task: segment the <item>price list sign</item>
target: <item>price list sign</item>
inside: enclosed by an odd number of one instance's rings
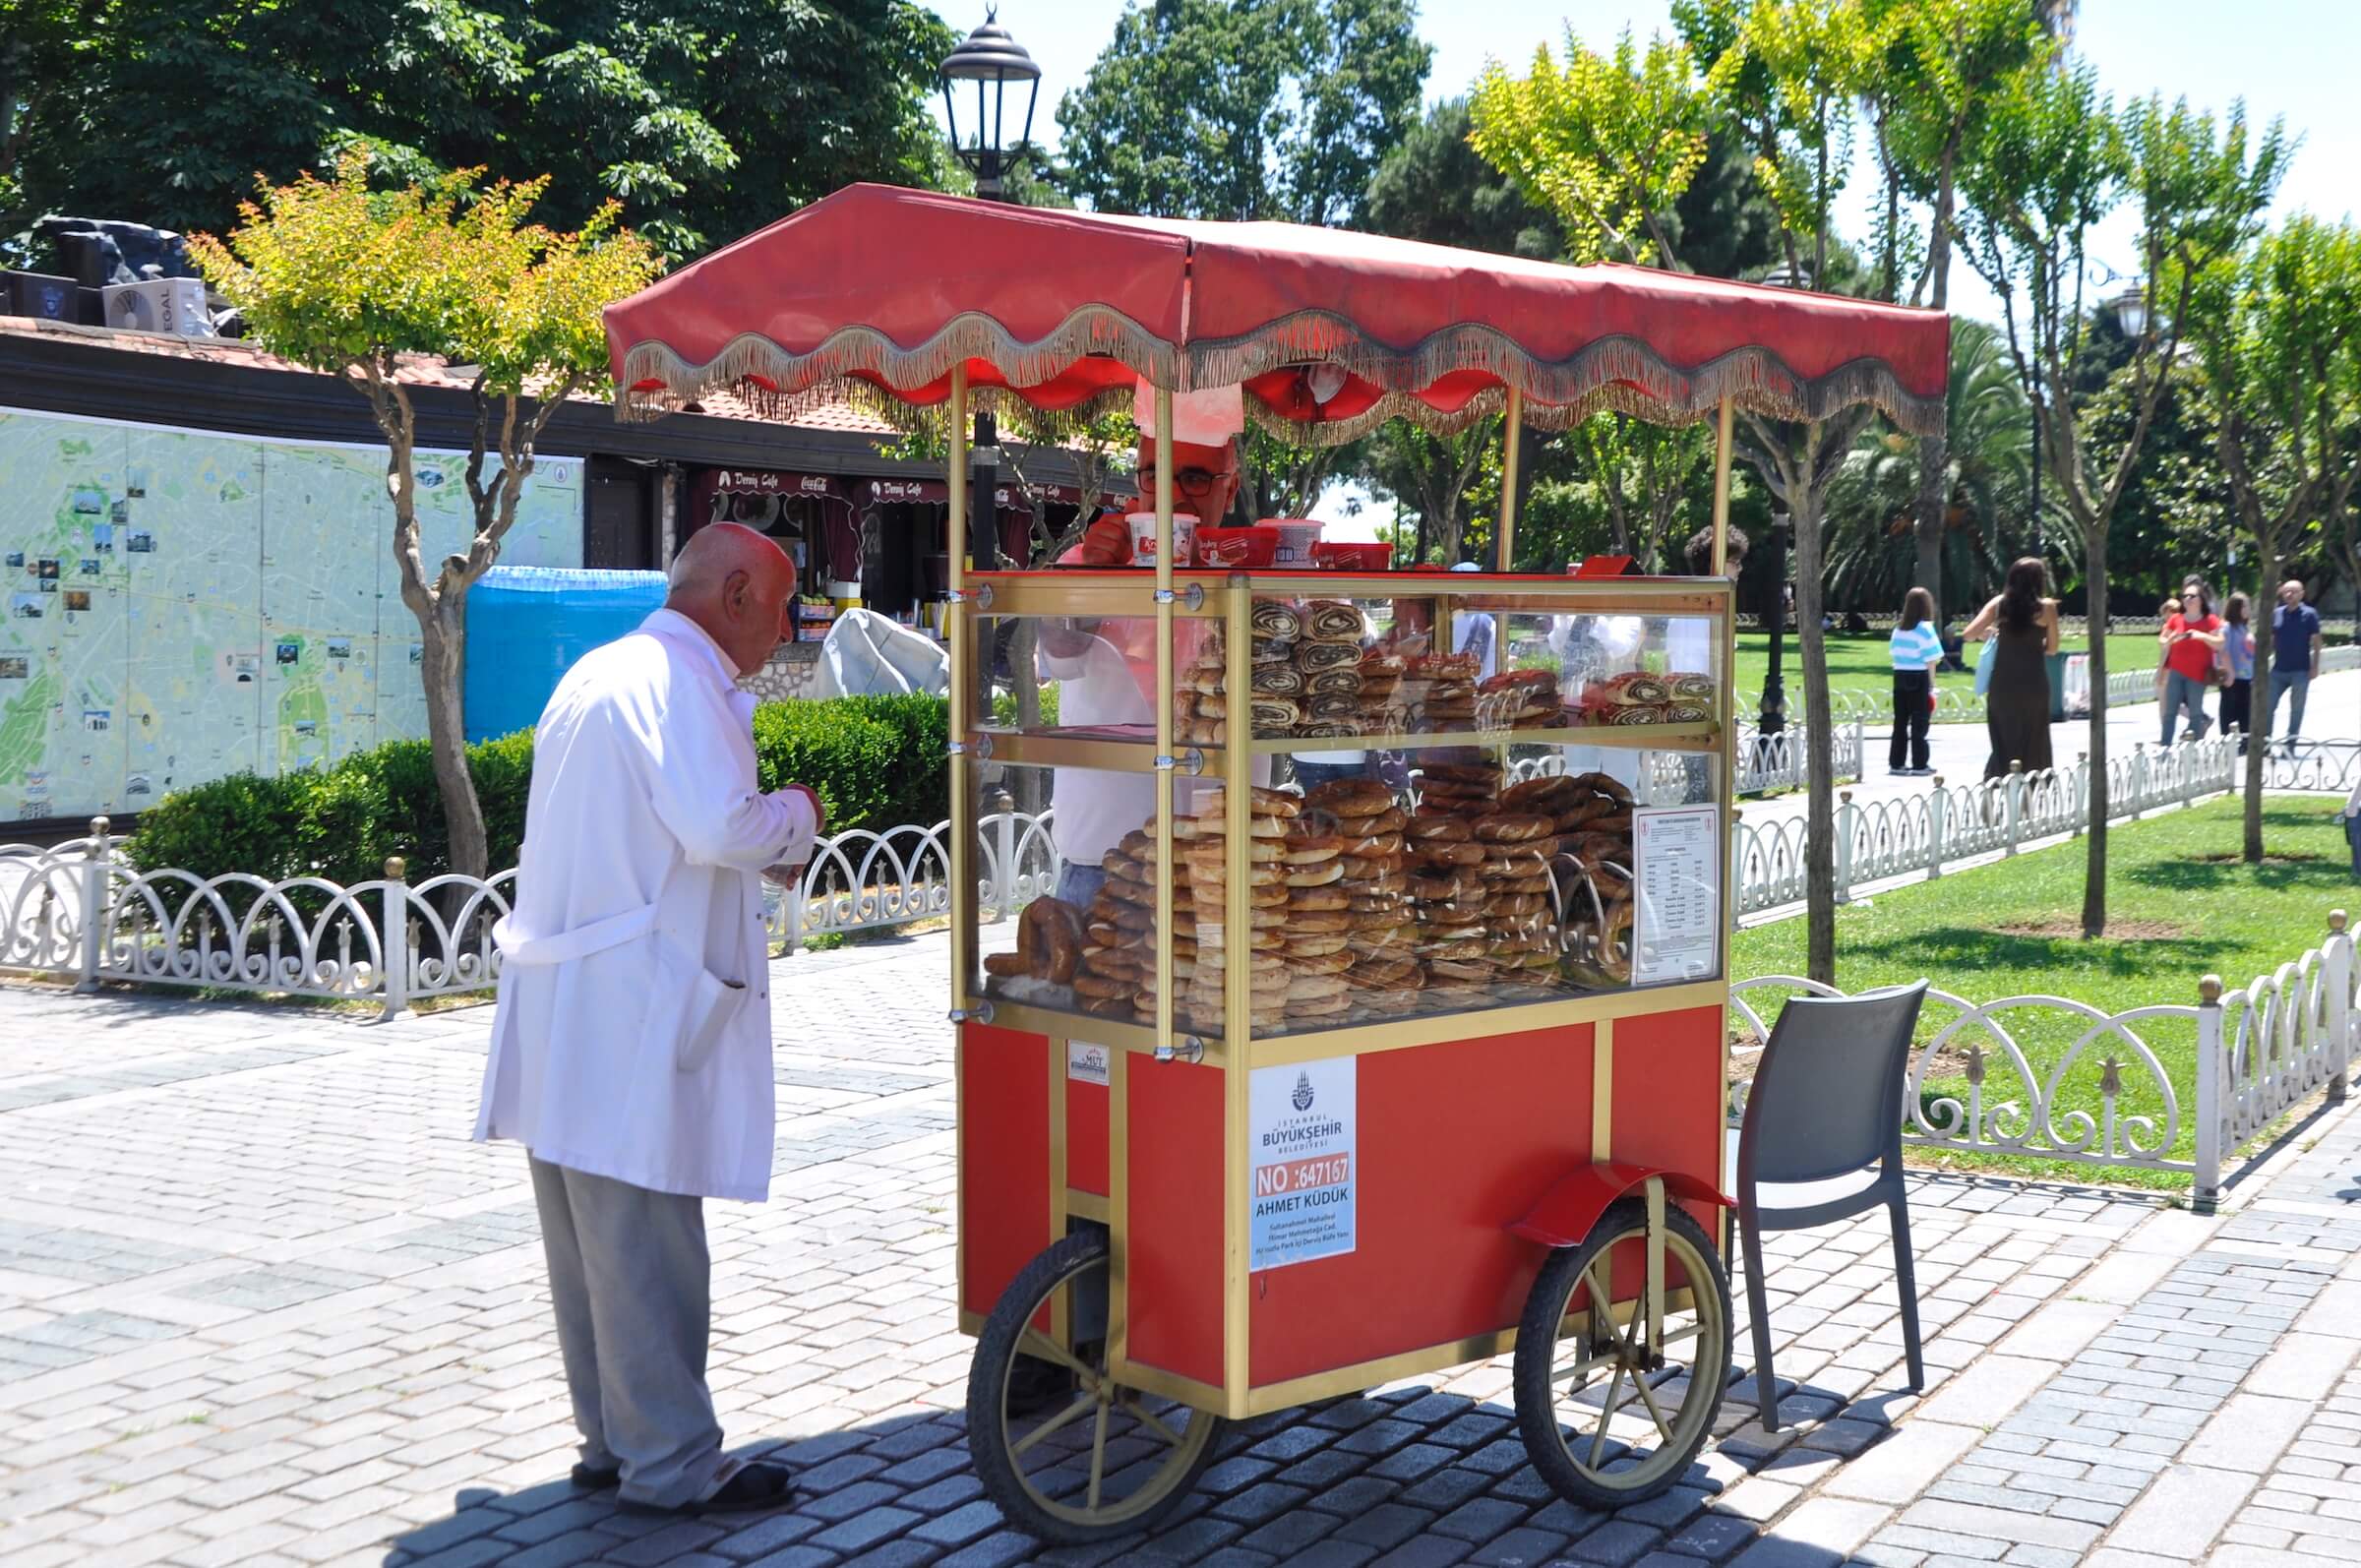
[[[1694,806],[1638,811],[1634,815],[1634,873],[1636,884],[1633,984],[1643,985],[1710,978],[1715,973],[1721,918],[1721,860],[1718,806]]]

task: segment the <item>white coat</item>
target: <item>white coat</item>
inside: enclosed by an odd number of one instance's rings
[[[504,959],[476,1139],[519,1139],[542,1161],[666,1193],[758,1201],[767,1196],[775,1131],[766,945],[758,881],[762,867],[806,861],[817,826],[815,807],[802,789],[759,794],[751,727],[755,698],[736,690],[727,657],[703,631],[675,611],[657,610],[635,633],[586,654],[563,679],[536,727],[535,760],[513,910],[494,933]]]

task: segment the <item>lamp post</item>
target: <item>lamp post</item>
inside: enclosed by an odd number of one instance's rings
[[[977,197],[988,201],[1008,201],[1003,175],[1016,160],[1026,155],[1042,71],[1028,53],[997,20],[997,6],[991,6],[986,19],[938,68],[952,151],[974,174]],[[999,565],[997,425],[989,410],[976,411],[971,452],[972,471],[970,536],[976,567],[988,571]],[[1010,84],[1022,84],[1025,94],[1022,129],[1014,144],[1004,142],[1006,99]],[[975,93],[971,134],[962,138],[957,99],[970,82]]]
[[[1773,513],[1769,534],[1772,563],[1770,592],[1768,667],[1760,700],[1758,735],[1764,737],[1780,734],[1785,728],[1785,694],[1782,669],[1786,614],[1788,532],[1792,521],[1786,513]]]

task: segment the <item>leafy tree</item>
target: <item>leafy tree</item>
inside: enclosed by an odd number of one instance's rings
[[[50,75],[55,45],[35,44],[15,137],[0,139],[24,176],[18,214],[63,210],[220,231],[257,172],[277,183],[360,147],[381,178],[427,184],[445,170],[476,166],[553,174],[550,220],[576,227],[607,199],[666,252],[684,258],[759,226],[853,179],[939,185],[949,161],[930,112],[935,67],[954,42],[948,28],[915,0],[421,0],[348,7],[268,4],[227,7],[199,0],[42,0],[43,13],[72,13],[71,68]],[[14,15],[0,21],[0,72],[22,26]]]
[[[1367,468],[1376,485],[1397,497],[1417,520],[1414,547],[1397,551],[1402,564],[1426,561],[1431,551],[1436,564],[1449,565],[1468,558],[1466,552],[1471,491],[1499,437],[1501,420],[1486,416],[1452,434],[1433,434],[1402,420],[1391,420],[1370,435],[1366,444]]]
[[[1362,212],[1362,223],[1374,233],[1472,250],[1553,261],[1563,253],[1564,239],[1552,214],[1527,201],[1515,184],[1471,146],[1472,114],[1468,97],[1440,101],[1387,154],[1372,177]]]
[[[1889,297],[1898,297],[1907,238],[1903,231],[1902,199],[1926,205],[1925,266],[1908,291],[1908,301],[1947,310],[1960,173],[1971,161],[1999,85],[2045,54],[2046,40],[2040,20],[2023,0],[1875,0],[1873,8],[1884,48],[1876,67],[1883,81],[1871,99],[1876,144],[1886,186],[1882,224]],[[1915,581],[1935,595],[1941,620],[1946,543],[1951,537],[1951,504],[1946,492],[1946,433],[1936,433],[1916,440]],[[1959,603],[1968,603],[1974,590],[1965,583]]]
[[[1997,591],[2009,560],[2026,551],[2023,529],[2032,452],[2024,396],[1999,332],[1980,322],[1962,321],[1953,325],[1939,491],[1943,504],[1943,574],[1958,590],[1956,605],[1966,607]],[[1897,605],[1913,582],[1923,585],[1922,541],[1917,538],[1915,506],[1924,442],[1888,429],[1872,428],[1859,437],[1853,453],[1830,491],[1829,513],[1833,524],[1829,563],[1831,589],[1838,602],[1853,607]]]
[[[618,225],[615,205],[602,206],[577,232],[560,233],[529,220],[548,181],[479,185],[474,170],[387,195],[369,191],[364,157],[346,155],[330,181],[306,175],[284,188],[262,183],[226,243],[201,234],[191,249],[207,278],[245,313],[251,334],[272,353],[338,377],[365,397],[389,446],[388,474],[401,598],[419,622],[433,763],[447,820],[453,870],[479,876],[488,874],[487,829],[466,762],[460,698],[467,590],[497,561],[546,423],[574,392],[603,385],[608,360],[600,310],[652,280],[661,265],[645,241]],[[428,352],[472,366],[473,435],[465,475],[476,529],[465,551],[429,568],[421,555],[414,467],[415,414],[397,367],[402,352]]]
[[[2194,337],[2207,372],[2219,453],[2240,521],[2256,545],[2257,606],[2270,606],[2283,562],[2300,536],[2327,517],[2342,517],[2361,474],[2361,231],[2299,215],[2261,240],[2234,263],[2218,263],[2197,287],[2201,298]],[[2250,865],[2263,861],[2262,801],[2265,745],[2248,746],[2242,853]],[[2273,647],[2268,612],[2261,612],[2254,676],[2257,689],[2267,692]]]
[[[2210,303],[2197,285],[2254,235],[2280,176],[2287,149],[2275,122],[2251,149],[2243,108],[2235,104],[2225,123],[2152,96],[2114,114],[2088,66],[2020,71],[1995,103],[1982,148],[1965,181],[1976,221],[1970,261],[1999,295],[2013,352],[2041,416],[2040,463],[2082,535],[2084,576],[2092,613],[2089,659],[2091,691],[2105,690],[2110,520],[2128,486],[2197,309]],[[2128,194],[2136,206],[2149,311],[2122,376],[2132,419],[2120,440],[2112,440],[2074,408],[2073,379],[2091,338],[2082,298],[2089,230]],[[2089,754],[2090,795],[2083,931],[2088,938],[2104,934],[2107,903],[2107,715],[2093,703]]]
[[[1059,105],[1065,189],[1101,211],[1237,219],[1266,218],[1357,226],[1372,176],[1389,151],[1415,127],[1432,49],[1418,38],[1411,0],[1159,0],[1127,6],[1083,86],[1066,92]]]

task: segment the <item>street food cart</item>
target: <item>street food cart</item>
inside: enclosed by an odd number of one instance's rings
[[[946,411],[953,529],[963,520],[970,410],[1010,400],[1077,416],[1152,389],[1157,445],[1154,569],[971,573],[951,538],[951,1017],[958,1031],[958,1320],[976,1336],[969,1439],[981,1479],[1011,1522],[1046,1538],[1082,1542],[1141,1527],[1177,1501],[1212,1456],[1221,1424],[1513,1351],[1518,1421],[1537,1470],[1575,1502],[1607,1507],[1653,1495],[1686,1472],[1709,1432],[1731,1357],[1722,1195],[1734,619],[1724,550],[1734,414],[1807,420],[1867,399],[1907,430],[1940,428],[1948,331],[1942,315],[1636,269],[1561,267],[1319,229],[1044,212],[896,189],[852,187],[664,280],[607,313],[622,413],[645,417],[721,386],[779,404],[844,390]],[[1174,394],[1234,384],[1253,418],[1301,443],[1347,440],[1394,416],[1439,432],[1503,415],[1504,470],[1488,572],[1204,570],[1174,560]],[[1717,426],[1713,577],[1586,579],[1511,573],[1521,441],[1605,411]],[[1028,904],[1011,952],[979,952],[979,774],[983,768],[1051,770],[1058,827],[1113,835],[1084,893]],[[1011,728],[977,710],[978,658],[1012,629],[1044,659],[1123,659],[1145,697],[1136,723]],[[1364,762],[1304,792],[1268,787],[1281,754]],[[1500,668],[1484,678],[1450,633],[1464,616],[1492,618]]]

